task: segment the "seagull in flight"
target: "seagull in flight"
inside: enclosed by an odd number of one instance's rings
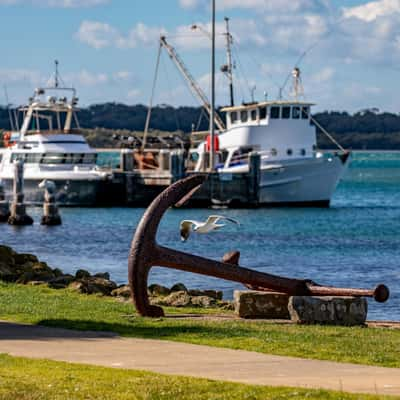
[[[211,215],[205,222],[201,222],[193,220],[185,220],[181,221],[180,226],[180,230],[181,240],[184,242],[189,238],[191,231],[198,233],[205,234],[218,229],[225,226],[225,224],[221,224],[217,223],[221,220],[224,220],[240,225],[240,224],[237,220],[223,216],[217,215]]]

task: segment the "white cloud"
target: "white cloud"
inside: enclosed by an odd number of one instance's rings
[[[39,86],[43,81],[43,76],[37,71],[25,69],[17,68],[15,69],[0,69],[0,82],[9,85],[22,85]]]
[[[119,71],[113,74],[113,76],[114,80],[119,81],[127,81],[132,79],[132,73],[128,71]]]
[[[360,5],[355,7],[343,8],[343,14],[345,18],[356,18],[364,21],[369,22],[373,21],[380,17],[389,16],[395,13],[399,14],[400,10],[400,0],[377,0]]]
[[[108,83],[109,81],[109,77],[107,74],[103,73],[92,73],[88,71],[85,68],[78,73],[73,75],[70,75],[67,79],[72,81],[73,85],[78,87],[83,86],[95,86]]]
[[[327,8],[329,4],[329,0],[249,0],[219,0],[217,3],[218,10],[243,9],[251,9],[258,12],[273,11],[277,11],[286,13],[291,12],[304,12],[320,10]],[[180,6],[186,9],[205,8],[209,8],[210,0],[180,0]]]
[[[149,27],[142,23],[139,23],[126,34],[124,35],[116,28],[107,23],[96,21],[85,20],[81,24],[78,31],[75,36],[80,41],[96,49],[101,49],[106,47],[129,48],[135,48],[139,44],[153,44],[157,42],[159,36],[165,31],[163,28]]]
[[[75,36],[81,41],[96,49],[99,49],[110,46],[113,42],[117,42],[120,38],[118,31],[109,24],[95,21],[90,21],[84,20]]]
[[[64,8],[70,8],[91,7],[109,3],[112,0],[0,0],[0,5],[23,5],[25,4],[45,7]]]
[[[326,67],[324,68],[315,74],[313,76],[313,83],[319,84],[323,83],[328,82],[332,79],[335,73],[335,69],[331,67]]]
[[[130,100],[137,100],[142,95],[141,90],[137,89],[131,89],[133,90],[129,90],[127,96]]]

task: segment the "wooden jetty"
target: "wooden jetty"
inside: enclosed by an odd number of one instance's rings
[[[249,173],[240,173],[220,174],[216,172],[195,172],[187,166],[188,161],[184,150],[151,150],[151,155],[147,152],[148,156],[147,163],[139,157],[141,153],[137,150],[123,149],[120,153],[120,159],[119,168],[113,170],[113,179],[106,184],[98,205],[142,207],[149,205],[152,200],[167,187],[181,178],[198,173],[207,174],[208,179],[201,189],[190,199],[187,206],[192,207],[224,206],[233,207],[256,207],[259,203],[260,155],[256,153],[249,154]]]

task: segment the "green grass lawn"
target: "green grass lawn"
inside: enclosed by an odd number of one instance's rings
[[[400,330],[378,328],[313,326],[284,325],[252,321],[228,320],[214,320],[178,318],[180,314],[190,312],[205,313],[205,309],[165,309],[170,313],[174,312],[176,316],[153,320],[139,317],[135,312],[132,304],[118,302],[113,299],[82,295],[66,290],[57,291],[40,286],[24,286],[0,283],[0,319],[83,330],[108,331],[116,332],[124,336],[159,339],[254,351],[271,354],[338,361],[389,367],[400,367]]]
[[[129,399],[180,400],[188,399],[195,400],[224,400],[246,399],[251,400],[307,399],[336,400],[381,399],[386,397],[353,394],[321,390],[255,386],[183,377],[170,376],[144,372],[114,369],[42,360],[30,360],[22,358],[13,358],[6,355],[0,355],[0,400],[56,400],[102,399],[125,400]],[[387,397],[394,400],[395,397]]]

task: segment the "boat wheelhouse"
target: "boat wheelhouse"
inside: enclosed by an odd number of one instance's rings
[[[90,147],[81,133],[77,113],[78,99],[74,88],[62,88],[54,87],[36,89],[34,96],[30,98],[28,106],[20,107],[19,111],[23,117],[21,130],[5,137],[6,148],[2,151],[0,165],[0,179],[10,196],[14,174],[14,161],[21,160],[24,164],[25,198],[27,202],[41,202],[43,198],[43,190],[38,188],[39,183],[45,179],[53,181],[56,186],[56,200],[63,205],[96,205],[103,185],[110,177],[110,173],[99,170],[96,164],[97,154],[95,150]]]
[[[313,104],[304,102],[272,101],[247,104],[235,107],[229,107],[221,110],[226,113],[227,129],[218,136],[220,148],[228,152],[223,168],[233,167],[238,161],[252,151],[260,152],[262,161],[302,159],[313,156],[316,148],[316,135],[315,128],[310,122],[310,109]]]

